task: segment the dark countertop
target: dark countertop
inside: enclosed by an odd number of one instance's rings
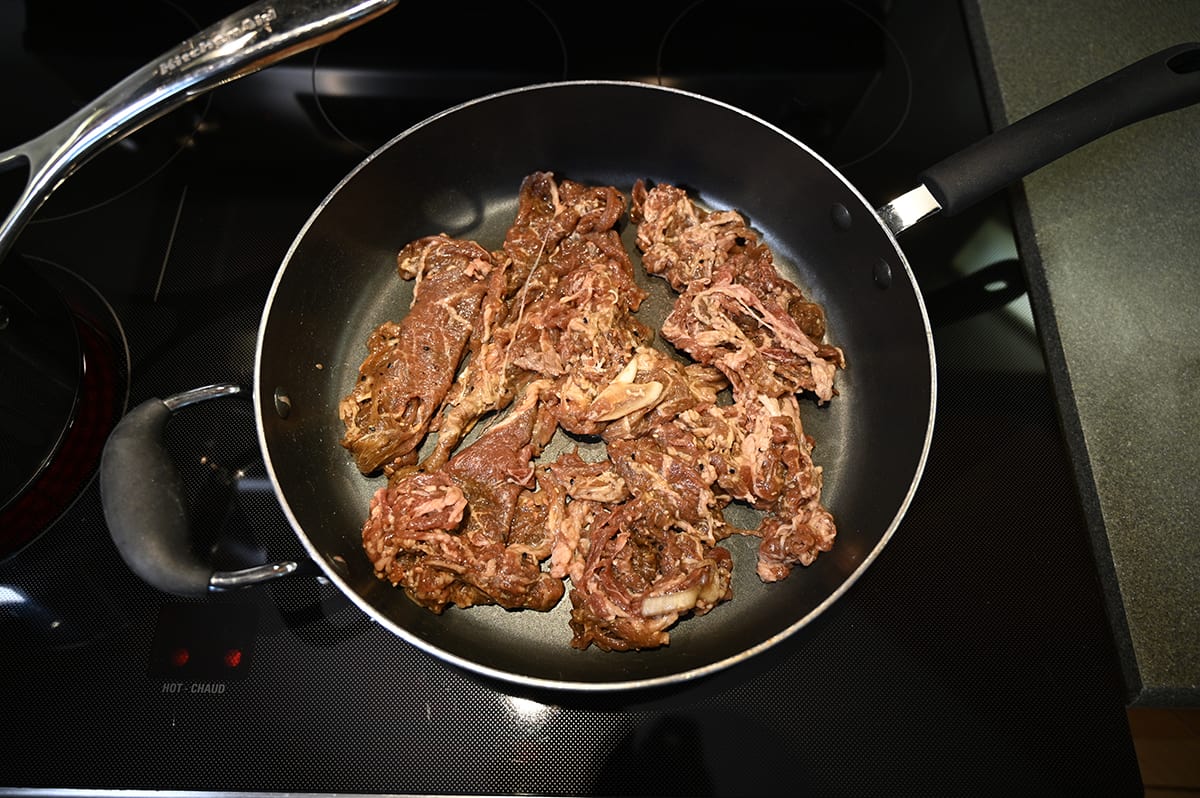
[[[1194,482],[1200,467],[1200,215],[1200,106],[1148,120],[1104,138],[1037,172],[1013,192],[1018,245],[1092,536],[1132,704],[1200,704],[1200,494]],[[966,4],[989,109],[997,126],[1020,118],[1067,93],[1163,47],[1200,39],[1200,11],[1193,0],[1133,4],[1119,0],[974,0]]]

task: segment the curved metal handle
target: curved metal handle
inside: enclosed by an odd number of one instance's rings
[[[179,409],[208,399],[241,395],[247,391],[235,384],[218,384],[189,391],[163,399],[149,399],[128,412],[112,432],[103,451],[100,469],[100,488],[104,515],[116,548],[130,568],[146,582],[162,590],[179,595],[200,595],[211,591],[251,585],[297,572],[301,565],[294,561],[284,561],[233,571],[217,571],[193,553],[181,479],[161,439],[169,417]]]
[[[0,260],[4,257],[22,228],[62,181],[91,157],[144,125],[205,92],[299,52],[326,42],[390,9],[397,0],[263,0],[230,15],[136,71],[56,127],[20,147],[0,153],[0,165],[25,159],[30,171],[24,190],[0,228]]]

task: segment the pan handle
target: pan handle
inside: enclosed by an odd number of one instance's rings
[[[26,162],[29,170],[26,184],[12,210],[0,225],[0,260],[6,254],[19,232],[60,183],[91,157],[153,120],[213,88],[263,68],[293,54],[326,42],[390,9],[398,0],[261,0],[225,18],[176,46],[130,75],[52,129],[25,144],[0,153],[0,170]]]
[[[1139,121],[1200,102],[1200,43],[1187,43],[1170,47],[1140,60],[1041,109],[996,132],[925,170],[919,177],[922,185],[883,207],[879,213],[896,233],[938,210],[950,215],[962,211],[1058,158],[1106,134]]]
[[[128,566],[144,581],[166,592],[189,596],[255,584],[298,572],[302,565],[294,561],[281,561],[234,571],[217,571],[193,552],[181,479],[161,439],[167,422],[175,411],[203,400],[244,394],[246,389],[234,384],[215,384],[160,399],[149,399],[128,412],[111,434],[103,451],[100,469],[100,490],[105,519],[116,547]]]

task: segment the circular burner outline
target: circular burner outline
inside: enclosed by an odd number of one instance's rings
[[[310,71],[311,91],[315,107],[322,120],[334,134],[365,155],[369,155],[376,150],[362,144],[343,132],[330,116],[322,103],[317,81],[320,55],[325,45],[315,47]],[[552,30],[558,43],[562,59],[561,79],[566,80],[569,73],[568,53],[565,40],[558,26],[550,15],[535,0],[524,0],[526,4],[538,12]]]
[[[886,26],[860,6],[850,0],[837,0],[843,5],[853,10],[866,19],[882,33],[898,56],[905,80],[905,99],[903,108],[889,133],[879,144],[862,154],[837,164],[837,168],[844,169],[858,164],[872,157],[889,145],[906,123],[911,112],[913,93],[911,68],[907,57],[900,43]],[[663,55],[666,44],[678,23],[698,7],[704,4],[707,0],[695,0],[681,11],[669,24],[660,41],[655,62],[656,80],[659,85],[665,85],[663,74]]]
[[[81,207],[50,215],[39,213],[28,222],[29,225],[42,224],[62,221],[92,212],[137,191],[158,176],[174,162],[180,155],[193,146],[197,135],[203,130],[212,102],[212,94],[208,93],[203,99],[200,112],[191,131],[184,136],[174,151],[148,173],[130,185],[102,200]],[[161,0],[161,4],[175,11],[196,31],[200,31],[203,27],[188,11],[170,0]],[[96,157],[103,157],[105,152],[100,152]],[[131,138],[135,132],[125,138]]]
[[[28,513],[22,520],[33,517],[37,527],[20,529],[0,546],[0,563],[10,560],[52,528],[76,503],[92,484],[98,472],[103,442],[127,409],[131,392],[131,355],[127,337],[119,316],[103,294],[90,282],[77,273],[49,259],[26,255],[27,259],[58,272],[58,277],[47,277],[62,293],[62,297],[74,320],[80,341],[80,354],[83,361],[83,375],[76,410],[53,456],[24,492],[0,514],[6,522],[11,518],[21,518],[20,511]],[[88,401],[87,389],[105,374],[96,363],[97,347],[105,348],[104,359],[110,359],[112,378],[118,392],[112,399],[111,412],[100,422],[107,426],[100,435],[84,427],[84,414],[78,407]],[[45,490],[46,480],[72,477],[70,470],[62,465],[66,454],[86,456],[87,474],[76,474],[69,488],[70,496],[49,509],[41,508],[28,509]],[[99,439],[99,446],[84,441],[90,435]],[[68,288],[63,288],[62,281],[66,281]]]

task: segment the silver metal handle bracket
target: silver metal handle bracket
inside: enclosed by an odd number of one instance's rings
[[[209,580],[209,591],[219,591],[247,587],[290,575],[299,569],[299,562],[285,560],[229,571],[215,571]],[[237,396],[249,393],[246,388],[235,383],[217,383],[177,393],[162,400],[163,404],[173,413],[182,408],[212,399]]]
[[[891,201],[878,209],[877,213],[893,234],[898,234],[942,209],[940,205],[926,186],[922,184]]]

